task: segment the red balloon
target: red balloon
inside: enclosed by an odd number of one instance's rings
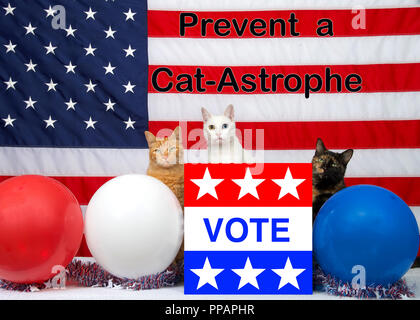
[[[44,282],[57,274],[57,266],[66,267],[74,257],[80,245],[83,233],[83,218],[80,206],[74,195],[62,184],[54,179],[42,176],[28,175],[8,179],[0,183],[0,278],[19,283],[27,283]]]

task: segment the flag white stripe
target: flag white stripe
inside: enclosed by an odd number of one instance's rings
[[[53,176],[114,176],[131,173],[145,173],[148,165],[148,149],[135,149],[79,148],[43,148],[9,147],[2,147],[0,150],[0,175],[10,175],[35,174]]]
[[[411,209],[413,213],[416,218],[417,223],[420,230],[420,206],[413,206],[409,208]]]
[[[420,101],[420,92],[400,92],[396,93],[369,93],[347,94],[312,94],[309,100],[299,94],[262,94],[258,95],[196,94],[166,94],[148,93],[149,115],[149,121],[202,121],[201,107],[205,107],[214,114],[222,114],[228,104],[233,104],[235,108],[235,116],[237,121],[250,122],[281,121],[352,121],[375,120],[407,120],[420,119],[420,110],[418,101]]]
[[[406,36],[380,36],[358,37],[310,38],[286,38],[278,39],[274,38],[254,39],[215,39],[207,38],[203,39],[191,38],[149,38],[148,42],[149,58],[149,65],[186,65],[209,66],[250,66],[289,65],[336,65],[398,63],[407,63],[420,62],[420,35],[408,35]]]
[[[249,0],[176,0],[167,1],[166,0],[148,0],[148,10],[173,10],[222,11],[230,10],[234,11],[253,10],[266,10],[309,9],[348,9],[361,7],[366,8],[381,8],[404,7],[414,7],[419,6],[419,2],[415,0],[362,0],[358,1],[350,0],[294,0],[290,1],[268,0],[261,1]]]
[[[53,148],[26,148],[4,147],[0,149],[0,175],[8,175],[37,174],[53,176],[116,176],[124,174],[136,173],[145,174],[149,161],[147,149],[85,149],[65,148],[61,149]],[[347,169],[347,177],[420,177],[420,149],[356,149]],[[283,163],[310,162],[315,150],[262,150],[254,152],[258,162],[277,163]],[[207,150],[185,150],[185,161],[194,163],[207,162]],[[60,162],[60,166],[55,165]]]

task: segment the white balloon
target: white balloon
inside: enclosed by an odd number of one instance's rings
[[[85,235],[87,244],[94,258],[105,270],[116,276],[133,279],[163,271],[169,266],[174,259],[181,245],[183,237],[183,219],[182,210],[176,197],[168,187],[157,179],[146,175],[132,174],[117,177],[109,181],[99,188],[90,201],[85,216]]]

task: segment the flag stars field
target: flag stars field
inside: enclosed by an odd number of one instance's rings
[[[30,2],[32,15],[27,14],[27,10],[20,10],[20,3],[9,1],[0,6],[3,21],[19,21],[19,28],[11,32],[10,38],[3,38],[0,43],[3,49],[1,54],[11,59],[13,54],[18,54],[19,59],[10,63],[10,70],[6,70],[7,77],[3,76],[0,81],[4,85],[2,93],[6,98],[13,97],[15,90],[22,90],[21,107],[23,111],[15,115],[7,108],[0,113],[0,120],[5,127],[12,128],[17,122],[29,130],[43,130],[38,132],[50,141],[53,133],[63,143],[68,132],[64,126],[56,126],[60,123],[69,123],[69,119],[83,123],[77,140],[83,143],[88,142],[97,145],[100,132],[94,133],[99,123],[103,129],[119,128],[120,140],[124,144],[124,137],[138,126],[144,127],[143,119],[145,119],[127,98],[137,99],[144,94],[143,89],[137,91],[139,81],[146,82],[148,77],[127,76],[123,71],[129,69],[134,70],[139,61],[135,56],[139,49],[145,53],[146,35],[140,36],[136,31],[143,21],[138,21],[141,5],[136,3],[131,6],[123,6],[116,11],[112,4],[98,4],[91,6],[76,5],[71,7],[66,7],[66,22],[57,29],[52,24],[58,16],[63,11],[54,5],[42,5],[36,2]],[[114,113],[118,105],[130,112],[122,118]],[[33,115],[43,111],[40,122],[30,120]],[[23,69],[27,77],[22,80],[15,70]],[[109,111],[104,118],[99,118],[98,112]],[[88,115],[79,114],[85,110],[90,110]],[[21,141],[31,140],[30,134]],[[119,33],[124,34],[123,40],[119,40]],[[119,77],[114,77],[120,69]],[[142,124],[138,123],[138,118],[142,119]],[[86,129],[90,132],[87,136]]]

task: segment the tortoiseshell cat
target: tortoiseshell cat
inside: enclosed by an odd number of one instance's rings
[[[149,131],[145,131],[146,140],[147,140],[149,148],[149,166],[147,170],[147,175],[157,178],[171,189],[179,201],[183,210],[184,208],[184,150],[182,144],[180,132],[180,127],[177,127],[169,137],[160,138],[156,137]],[[183,243],[175,259],[175,261],[179,261],[183,259]]]
[[[344,177],[348,163],[352,157],[353,153],[353,149],[349,149],[341,153],[337,153],[327,150],[322,140],[318,138],[316,146],[316,152],[312,159],[313,171],[313,222],[321,207],[332,195],[346,187],[344,181]]]

